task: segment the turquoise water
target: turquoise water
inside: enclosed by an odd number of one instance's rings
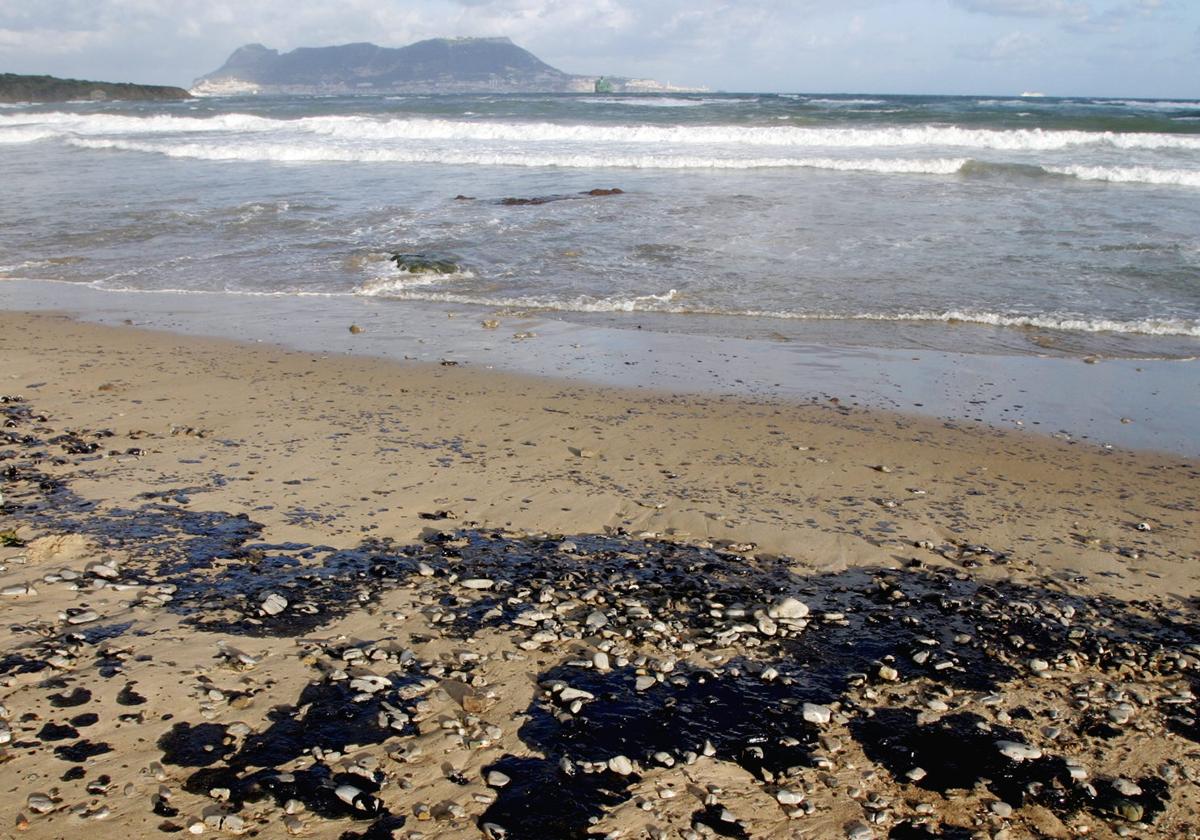
[[[0,207],[0,275],[77,283],[119,294],[163,290],[237,295],[368,296],[396,307],[449,304],[471,311],[530,311],[548,317],[670,332],[810,339],[836,346],[934,347],[972,352],[1187,357],[1200,350],[1200,102],[1045,98],[707,94],[703,95],[563,95],[214,98],[182,103],[30,106],[0,109],[0,164],[7,198]],[[402,272],[386,258],[393,250],[449,257],[461,270],[438,277]],[[504,198],[562,199],[512,206]],[[583,191],[616,187],[619,195],[584,196]]]

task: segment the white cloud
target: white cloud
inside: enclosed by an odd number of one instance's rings
[[[1045,38],[1039,35],[1019,30],[1004,33],[988,42],[964,45],[955,50],[960,58],[978,62],[1013,63],[1025,62],[1043,55],[1047,50],[1047,43]]]
[[[1088,3],[1074,0],[953,0],[954,5],[971,12],[1000,16],[1081,20],[1089,18],[1092,14],[1092,10]]]
[[[394,47],[435,36],[503,35],[566,72],[648,76],[680,83],[742,89],[832,90],[847,84],[857,89],[920,90],[935,85],[970,86],[971,79],[956,75],[965,56],[988,87],[993,81],[983,67],[1019,61],[1048,65],[1067,48],[1098,75],[1120,83],[1132,70],[1161,77],[1165,89],[1180,89],[1188,82],[1178,70],[1142,70],[1134,64],[1156,68],[1165,50],[1139,47],[1157,38],[1177,55],[1195,55],[1199,0],[253,0],[204,0],[0,0],[0,50],[5,70],[119,80],[184,84],[218,67],[236,47],[255,41],[280,50],[361,41]],[[1118,38],[1130,57],[1123,72],[1112,59]]]
[[[0,28],[0,49],[8,51],[22,50],[27,51],[31,50],[52,55],[67,55],[95,46],[104,40],[104,35],[96,32],[37,28],[14,29],[10,28]]]
[[[1045,48],[1044,38],[1021,31],[1015,31],[1006,34],[995,40],[986,54],[987,58],[994,61],[1009,61],[1023,58],[1041,51]]]
[[[1120,32],[1127,22],[1136,18],[1146,19],[1168,10],[1175,0],[1122,0],[1118,2],[1098,3],[1091,0],[950,0],[955,6],[969,12],[1000,17],[1037,18],[1058,21],[1067,28],[1078,31]]]

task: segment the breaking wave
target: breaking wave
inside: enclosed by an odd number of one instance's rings
[[[118,150],[161,154],[169,157],[237,161],[270,161],[287,163],[342,162],[424,163],[454,165],[585,168],[704,169],[808,168],[879,173],[948,175],[957,172],[967,161],[961,158],[913,159],[901,158],[761,157],[705,156],[652,152],[609,153],[605,154],[564,151],[468,151],[431,148],[370,148],[308,144],[252,145],[211,143],[164,144],[122,140],[73,139],[69,143],[82,148]]]
[[[435,302],[508,309],[598,313],[648,311],[672,312],[661,307],[676,299],[680,293],[673,289],[663,294],[651,294],[636,296],[603,298],[584,295],[563,299],[528,296],[504,297],[491,297],[461,293],[414,290],[401,281],[397,285],[381,281],[369,283],[359,287],[355,294],[373,297],[382,297],[400,300]]]
[[[290,119],[269,118],[246,114],[227,114],[204,118],[168,115],[141,117],[109,114],[89,115],[55,112],[43,114],[0,115],[0,136],[14,129],[38,128],[65,136],[146,135],[192,133],[286,134],[292,138],[307,136],[330,137],[343,140],[404,141],[421,140],[536,143],[549,142],[576,142],[588,144],[722,145],[797,148],[853,149],[928,147],[1012,151],[1052,151],[1093,146],[1129,150],[1200,150],[1200,137],[1180,134],[1031,129],[980,129],[934,125],[846,128],[785,126],[699,125],[613,125],[349,116],[319,116]]]
[[[1158,318],[1123,321],[1100,318],[1090,318],[1066,314],[1024,315],[952,310],[939,312],[911,312],[888,315],[880,314],[861,314],[850,316],[829,316],[836,318],[855,320],[966,323],[1005,327],[1047,329],[1074,332],[1099,333],[1119,333],[1148,335],[1200,337],[1200,319]],[[826,316],[788,315],[778,315],[774,317],[796,317],[806,319],[822,318]]]
[[[468,269],[450,273],[414,272],[397,269],[388,263],[373,272],[377,275],[355,287],[354,294],[367,297],[398,297],[414,289],[473,279],[476,275]]]
[[[1067,313],[1025,314],[988,312],[968,310],[918,311],[891,313],[850,313],[743,310],[726,310],[688,305],[684,294],[675,289],[659,294],[600,297],[585,295],[563,298],[528,296],[499,296],[430,290],[424,282],[413,282],[412,277],[379,276],[366,281],[351,292],[320,291],[295,289],[265,290],[158,288],[140,288],[97,281],[80,284],[74,281],[39,279],[34,282],[85,286],[96,290],[115,293],[217,296],[338,298],[351,296],[484,307],[505,310],[538,310],[552,312],[605,313],[638,312],[674,315],[698,315],[722,317],[746,317],[798,321],[847,321],[970,324],[1009,328],[1030,328],[1083,333],[1106,333],[1200,338],[1200,319],[1176,318],[1155,318],[1124,320],[1090,317]],[[468,270],[458,274],[433,276],[434,280],[451,282],[474,277]]]
[[[852,321],[965,323],[1002,327],[1047,329],[1070,332],[1139,334],[1143,335],[1200,337],[1200,319],[1158,318],[1125,321],[1063,314],[1022,315],[959,310],[888,313],[856,313],[850,314],[752,310],[733,311],[692,306],[682,301],[681,293],[673,289],[665,294],[604,298],[583,295],[570,298],[548,298],[532,296],[496,297],[466,293],[425,290],[404,286],[402,282],[390,289],[386,283],[358,294],[403,300],[437,302],[508,309],[595,313],[614,312],[641,312],[666,314],[747,317],[807,321]]]
[[[1144,166],[1097,166],[1073,165],[1071,166],[1050,166],[1044,167],[1048,172],[1072,176],[1081,180],[1196,187],[1200,187],[1200,170],[1160,169]]]
[[[583,168],[594,169],[711,169],[734,170],[796,168],[885,174],[1048,177],[1065,176],[1087,181],[1200,187],[1200,170],[1164,169],[1148,166],[1043,165],[989,162],[959,157],[918,158],[742,157],[727,155],[690,155],[672,152],[636,152],[599,154],[591,152],[524,150],[501,151],[428,148],[361,147],[311,144],[172,143],[72,138],[69,144],[86,149],[128,151],[202,160],[293,163],[360,162],[487,166]]]

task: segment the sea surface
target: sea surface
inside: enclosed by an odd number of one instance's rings
[[[75,283],[118,294],[170,291],[235,296],[325,296],[371,298],[381,305],[478,313],[534,313],[544,318],[673,333],[814,341],[832,347],[929,348],[962,352],[1179,359],[1200,355],[1200,102],[1082,98],[704,94],[572,95],[235,97],[172,103],[84,103],[0,107],[0,277]],[[408,273],[387,259],[392,252],[438,256],[459,266],[449,274]],[[614,188],[621,194],[582,195],[589,190]]]

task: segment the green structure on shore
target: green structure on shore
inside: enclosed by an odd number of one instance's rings
[[[614,88],[613,83],[605,77],[601,76],[594,82],[594,93],[614,93]]]

